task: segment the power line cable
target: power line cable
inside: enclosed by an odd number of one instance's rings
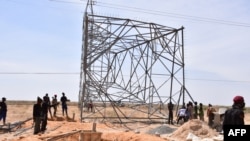
[[[34,75],[32,74],[37,75],[78,75],[81,73],[79,72],[0,72],[0,75]],[[198,79],[190,78],[184,78],[188,80],[203,81],[211,81],[224,82],[239,83],[250,83],[250,81],[233,80],[225,80],[213,79],[197,78]]]
[[[0,76],[1,74],[5,75],[6,73],[6,75],[11,74],[15,74],[20,75],[18,74],[24,75],[29,74],[27,75],[33,74],[40,75],[49,74],[53,74],[51,75],[55,74],[70,75],[81,74],[78,72],[0,72]]]
[[[250,28],[250,23],[246,23],[231,21],[223,20],[212,18],[207,18],[195,16],[186,15],[182,14],[174,13],[170,12],[166,12],[162,11],[145,9],[136,7],[133,7],[122,5],[115,4],[111,3],[99,2],[94,4],[96,5],[95,6],[111,8],[123,10],[128,10],[132,11],[137,12],[154,15],[162,16],[167,17],[165,16],[180,19],[184,19],[194,21],[211,23],[222,24],[232,26],[238,26]],[[80,0],[83,2],[75,2],[63,0],[50,0],[48,1],[61,3],[76,4],[81,4],[87,3],[88,0]],[[20,2],[18,1],[10,0],[14,2]]]
[[[5,0],[10,3],[14,3],[20,5],[28,6],[33,7],[41,7],[53,9],[66,11],[68,12],[69,10],[73,10],[71,9],[65,9],[65,6],[64,8],[60,7],[61,8],[53,6],[44,4],[39,4],[34,1],[31,2],[31,1],[26,2],[28,1],[14,0],[7,0],[9,1]],[[69,4],[76,4],[80,5],[78,4],[84,4],[81,2],[69,2],[61,0],[47,0],[49,1],[53,1],[57,2],[57,1],[61,3],[63,2]]]
[[[138,12],[142,12],[148,14],[156,15],[161,16],[167,16],[175,18],[184,19],[195,21],[206,22],[222,24],[234,26],[250,27],[250,23],[245,23],[230,21],[223,20],[212,18],[207,18],[195,16],[186,15],[182,14],[166,12],[153,10],[139,8],[137,7],[132,7],[121,5],[119,5],[108,3],[99,2],[95,5],[98,6],[103,7],[114,8],[122,10],[128,10]]]
[[[83,4],[83,2],[75,2],[62,0],[49,0],[49,1],[62,3],[75,4]],[[86,4],[88,0],[80,0],[82,1],[86,1]]]
[[[250,83],[250,81],[246,81],[234,80],[226,80],[212,79],[207,79],[199,78],[195,79],[191,78],[185,78],[185,79],[189,80],[193,80],[197,81],[195,80],[200,81],[210,81],[223,82],[230,82],[235,83],[233,82],[238,83]]]

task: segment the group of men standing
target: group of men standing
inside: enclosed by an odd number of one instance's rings
[[[179,121],[182,120],[185,122],[191,119],[198,119],[198,118],[203,121],[204,121],[204,117],[203,104],[201,103],[200,102],[199,107],[197,102],[194,102],[194,104],[191,102],[189,102],[185,105],[184,103],[182,106],[177,112],[177,124],[179,124]],[[171,101],[168,105],[169,114],[168,123],[170,124],[174,124],[173,121],[173,110],[174,106]]]
[[[59,104],[59,103],[57,99],[57,95],[54,95],[54,97],[52,97],[52,101],[50,101],[50,99],[48,95],[48,93],[47,92],[43,98],[43,99],[39,97],[37,98],[37,102],[33,107],[33,120],[35,125],[34,126],[34,134],[38,134],[40,132],[44,132],[46,129],[48,117],[48,113],[50,113],[51,118],[53,118],[52,115],[51,108],[52,106],[54,110],[53,114],[54,118],[55,116],[56,118],[57,108]],[[64,91],[60,100],[62,108],[62,113],[64,117],[64,112],[68,118],[67,105],[67,101],[69,101],[65,95]]]
[[[232,107],[225,111],[224,116],[222,123],[222,126],[227,125],[244,125],[244,112],[245,104],[244,97],[240,96],[235,96],[233,99],[233,103]],[[181,119],[182,120],[185,122],[191,119],[198,119],[198,116],[200,120],[204,121],[204,114],[203,105],[204,104],[200,103],[198,108],[197,102],[194,102],[194,107],[192,102],[189,102],[185,107],[185,104],[178,110],[177,115],[177,125]],[[215,112],[217,111],[215,109],[210,103],[207,108],[208,125],[212,128],[213,127],[214,113]],[[168,122],[169,124],[173,124],[173,112],[174,106],[171,101],[168,104],[169,115]]]
[[[39,132],[43,132],[46,130],[48,115],[48,111],[50,114],[52,119],[51,107],[55,108],[53,114],[56,118],[57,108],[59,104],[57,100],[57,95],[54,95],[51,102],[50,99],[47,93],[46,93],[42,100],[39,96],[37,99],[37,103],[33,105],[33,120],[35,125],[34,126],[34,134],[38,134]],[[235,96],[233,99],[233,103],[232,107],[227,110],[224,115],[223,123],[223,127],[225,125],[244,125],[244,112],[245,104],[244,97],[240,96]],[[194,102],[194,107],[192,103],[190,101],[185,108],[185,104],[183,104],[182,108],[178,110],[177,117],[177,125],[182,118],[185,122],[190,119],[195,119],[200,118],[200,120],[204,121],[204,119],[203,106],[201,102],[198,109],[197,102]],[[7,111],[6,99],[7,98],[3,97],[1,102],[0,103],[0,122],[3,118],[3,123],[5,126]],[[67,101],[69,101],[65,95],[64,91],[60,100],[62,108],[62,115],[66,114],[67,118],[68,116],[67,105]],[[207,110],[208,121],[209,127],[210,125],[211,127],[213,118],[212,113],[216,111],[215,110],[210,103]],[[174,106],[171,101],[168,105],[169,115],[168,122],[169,124],[173,124],[173,112]],[[194,112],[192,111],[193,107],[194,108]]]

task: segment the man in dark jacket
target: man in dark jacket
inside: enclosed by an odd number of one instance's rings
[[[38,134],[41,130],[41,120],[42,112],[42,108],[41,103],[42,105],[42,100],[39,96],[37,99],[37,103],[35,105],[34,103],[33,110],[33,121],[35,125],[34,126],[34,134]]]
[[[43,97],[42,110],[42,121],[41,130],[43,133],[46,129],[48,117],[48,112],[51,106],[49,103],[49,99],[47,97]]]
[[[60,100],[61,101],[62,109],[62,113],[64,117],[64,113],[66,113],[66,117],[68,117],[68,113],[67,109],[68,111],[67,105],[67,101],[69,101],[65,95],[64,91],[63,93],[62,91],[62,96]]]
[[[5,102],[6,100],[6,99],[4,96],[2,99],[2,102],[0,102],[0,122],[3,118],[3,125],[7,124],[6,123],[7,110],[7,106]]]
[[[168,124],[174,124],[173,121],[173,110],[174,106],[171,101],[168,103],[169,116],[168,117]]]
[[[244,112],[243,110],[245,106],[244,98],[241,96],[235,96],[233,100],[234,104],[233,102],[232,108],[229,109],[225,112],[225,116],[223,122],[223,126],[226,125],[244,125]]]
[[[45,102],[46,100],[47,103],[47,105],[51,105],[50,99],[48,95],[48,94],[47,92],[43,98],[44,99],[47,99],[45,100],[43,101]],[[48,111],[50,114],[51,118],[54,118],[52,117],[51,106],[50,108],[49,106]]]

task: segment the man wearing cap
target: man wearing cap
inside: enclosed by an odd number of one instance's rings
[[[223,121],[223,125],[244,125],[244,112],[243,110],[245,106],[244,98],[241,96],[235,96],[233,100],[234,104],[233,102],[232,108],[228,109],[225,113],[225,116]]]

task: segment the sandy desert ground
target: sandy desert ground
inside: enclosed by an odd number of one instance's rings
[[[126,126],[121,124],[114,124],[107,122],[96,122],[96,133],[91,131],[95,125],[91,121],[80,122],[80,112],[76,103],[69,103],[69,118],[62,116],[62,112],[59,106],[57,117],[51,118],[49,116],[49,119],[46,132],[42,134],[33,135],[33,120],[27,120],[32,118],[32,111],[34,102],[23,102],[21,101],[15,102],[7,102],[8,106],[8,110],[7,121],[8,125],[17,125],[9,132],[2,130],[0,134],[0,141],[38,141],[45,140],[52,141],[56,140],[61,141],[70,141],[91,140],[89,136],[92,136],[92,141],[98,138],[102,141],[181,141],[192,136],[198,137],[201,140],[211,141],[215,140],[219,141],[224,139],[221,139],[222,135],[207,126],[207,119],[203,122],[199,120],[193,120],[183,124],[183,125],[152,124],[145,124],[141,123],[131,124],[126,124]],[[246,124],[250,124],[250,113],[246,113],[245,120]],[[7,126],[2,127],[7,129]],[[0,127],[2,124],[1,120]],[[23,123],[22,121],[27,121]]]

